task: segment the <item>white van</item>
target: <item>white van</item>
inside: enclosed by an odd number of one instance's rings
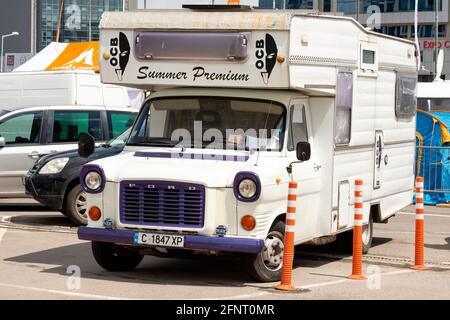
[[[384,222],[412,201],[414,180],[416,60],[414,43],[366,30],[352,18],[309,14],[293,11],[260,11],[256,10],[225,12],[179,10],[143,12],[105,13],[101,21],[101,73],[103,82],[136,87],[155,91],[142,106],[123,154],[84,165],[80,178],[86,192],[89,215],[88,226],[78,230],[79,239],[92,240],[93,253],[98,263],[107,270],[131,270],[139,264],[143,255],[164,252],[171,254],[181,249],[190,252],[234,252],[242,254],[252,276],[264,282],[280,279],[288,186],[291,178],[299,183],[295,234],[295,243],[324,243],[353,228],[354,179],[364,179],[364,251],[372,244],[372,222]]]

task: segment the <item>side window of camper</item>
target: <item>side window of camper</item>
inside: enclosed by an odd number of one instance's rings
[[[350,143],[351,133],[351,119],[352,115],[353,93],[353,74],[350,72],[338,72],[336,86],[336,101],[335,124],[334,139],[335,145],[345,145]]]
[[[374,76],[378,70],[378,66],[376,46],[373,45],[369,43],[363,42],[361,43],[360,62],[360,69],[363,73],[365,75]]]
[[[397,74],[396,99],[395,109],[396,117],[400,119],[411,119],[416,114],[417,108],[416,90],[417,82],[417,78],[413,75]]]
[[[290,122],[288,144],[288,151],[294,151],[298,142],[308,142],[308,137],[307,126],[305,105],[298,103],[300,104],[295,104],[291,106],[290,115]]]

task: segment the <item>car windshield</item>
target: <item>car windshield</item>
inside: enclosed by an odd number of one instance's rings
[[[131,128],[129,128],[121,134],[115,138],[112,139],[107,142],[106,143],[107,146],[114,147],[123,147],[125,144],[130,134]]]
[[[135,146],[153,146],[220,149],[280,151],[282,147],[285,127],[285,107],[278,102],[252,99],[212,97],[189,97],[185,98],[167,98],[150,100],[143,107],[134,126],[127,144]]]

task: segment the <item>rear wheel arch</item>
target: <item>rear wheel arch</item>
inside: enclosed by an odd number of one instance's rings
[[[379,203],[375,204],[372,204],[370,208],[370,214],[372,217],[374,223],[383,223],[381,212],[381,208]]]

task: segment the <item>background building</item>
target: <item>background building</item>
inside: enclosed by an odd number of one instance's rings
[[[16,31],[21,35],[5,39],[5,49],[4,70],[8,71],[24,62],[35,53],[40,51],[51,42],[56,40],[57,29],[62,0],[0,0],[0,34],[6,34]],[[62,13],[60,36],[59,42],[78,42],[99,40],[99,31],[98,27],[101,15],[105,11],[123,11],[128,5],[128,0],[64,0],[64,9]]]
[[[105,11],[124,11],[124,0],[64,0],[64,9],[62,12],[62,18],[59,42],[77,42],[94,41],[99,39],[99,31],[98,27],[101,16]],[[39,0],[37,4],[37,26],[36,47],[38,51],[47,46],[50,42],[55,41],[58,27],[58,21],[61,5],[61,0]]]
[[[19,35],[10,37],[4,39],[4,44],[3,53],[15,53],[11,54],[5,55],[4,64],[4,70],[8,71],[19,63],[26,60],[30,57],[33,50],[33,41],[32,36],[34,28],[32,11],[32,1],[28,0],[18,0],[12,1],[4,0],[0,0],[0,36],[12,33],[13,32],[19,32]]]

